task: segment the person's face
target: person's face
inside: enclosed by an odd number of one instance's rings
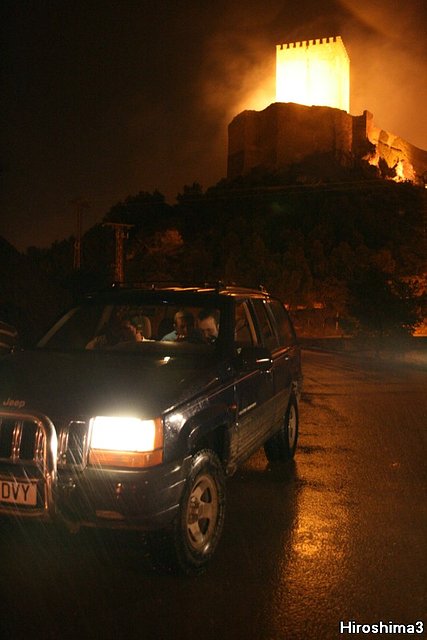
[[[138,342],[143,340],[142,335],[140,331],[133,324],[129,322],[125,322],[123,325],[123,338],[126,340],[130,341],[134,341]]]
[[[209,316],[209,317],[199,321],[199,328],[205,339],[209,341],[218,337],[218,326],[215,321],[214,317]]]
[[[184,335],[184,336],[188,335],[189,330],[187,320],[184,314],[180,313],[177,313],[175,317],[175,329],[177,334],[180,335]]]

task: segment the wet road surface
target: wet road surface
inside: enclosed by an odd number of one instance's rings
[[[205,575],[191,579],[153,572],[146,559],[143,540],[136,534],[89,531],[70,537],[50,528],[0,522],[0,638],[7,640],[26,638],[52,640],[130,638],[147,639],[314,640],[361,636],[340,632],[340,622],[363,624],[389,623],[408,625],[422,620],[426,629],[427,544],[426,479],[427,372],[407,367],[358,361],[348,356],[304,352],[305,389],[300,409],[300,444],[294,464],[284,469],[270,469],[262,451],[255,455],[229,480],[225,532],[216,557]],[[403,637],[395,633],[363,635],[362,637]],[[406,637],[427,638],[425,633]]]

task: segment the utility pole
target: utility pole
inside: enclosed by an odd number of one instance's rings
[[[110,222],[108,223],[104,223],[104,226],[108,226],[113,228],[115,233],[115,254],[114,277],[115,282],[123,283],[124,279],[124,270],[123,247],[123,242],[128,236],[128,230],[134,226],[129,224]]]
[[[77,224],[77,233],[76,238],[74,244],[74,253],[73,266],[74,270],[79,270],[81,267],[81,250],[82,228],[82,221],[83,209],[88,208],[89,204],[82,199],[78,198],[70,202],[75,206],[76,210]]]

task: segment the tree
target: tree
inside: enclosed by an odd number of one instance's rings
[[[348,307],[349,313],[356,321],[360,333],[367,335],[383,337],[410,335],[421,321],[420,301],[412,284],[395,278],[372,266],[366,269],[361,270],[353,282],[349,283],[349,303]]]
[[[184,185],[183,192],[178,194],[176,199],[177,199],[178,204],[187,204],[191,205],[201,201],[203,197],[203,191],[202,186],[198,183],[194,181],[192,185]]]
[[[104,218],[104,222],[116,222],[133,225],[134,229],[133,233],[137,233],[141,228],[148,234],[165,229],[169,226],[173,211],[172,207],[165,202],[165,196],[156,190],[152,193],[142,191],[133,196],[128,196],[124,202],[120,202],[113,206]]]

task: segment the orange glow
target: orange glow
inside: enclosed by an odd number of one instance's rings
[[[255,110],[259,111],[266,108],[274,99],[274,82],[268,78],[260,82],[260,84],[250,90],[238,104],[234,108],[234,112],[239,113],[244,110]]]
[[[392,179],[396,182],[413,181],[417,178],[416,177],[414,169],[411,163],[403,159],[399,159],[399,160],[394,166],[396,176]]]
[[[403,163],[400,159],[395,168],[396,175],[394,179],[396,181],[401,181],[405,180],[404,170],[403,165]]]
[[[276,101],[281,102],[290,102],[310,106],[327,106],[337,108],[349,112],[350,81],[349,76],[349,58],[341,38],[338,36],[333,38],[326,38],[279,45],[276,48]]]
[[[163,460],[163,449],[157,449],[150,452],[118,451],[104,450],[96,449],[89,452],[89,463],[94,466],[101,467],[107,467],[140,468],[161,464]]]
[[[396,182],[414,181],[416,177],[414,169],[412,165],[407,161],[400,159],[390,166],[390,162],[386,161],[388,166],[392,169],[394,169],[395,177],[390,177],[386,176],[386,179],[392,180]],[[379,167],[380,160],[380,156],[378,152],[374,154],[368,155],[363,158],[363,159],[368,161],[369,164],[373,166]]]
[[[374,154],[369,154],[363,157],[363,160],[367,160],[370,165],[378,167],[379,165],[380,156],[379,155],[376,151]]]

